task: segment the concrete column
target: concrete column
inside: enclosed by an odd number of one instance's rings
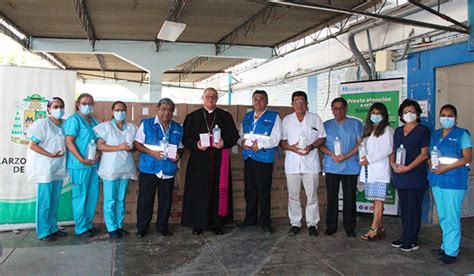
[[[162,87],[161,83],[157,83],[153,82],[154,83],[150,83],[149,88],[149,102],[155,103],[159,101],[162,97]]]

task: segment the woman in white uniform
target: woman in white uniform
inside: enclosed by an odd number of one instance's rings
[[[98,149],[103,152],[98,172],[103,181],[104,207],[104,215],[106,227],[109,234],[110,238],[120,238],[129,233],[122,228],[125,210],[125,198],[127,194],[127,188],[130,179],[136,180],[136,168],[132,153],[133,147],[133,142],[137,129],[135,125],[125,121],[127,109],[126,104],[120,101],[116,101],[112,105],[113,119],[98,125],[93,128],[98,137]]]
[[[67,236],[66,232],[59,229],[57,223],[58,210],[63,182],[67,175],[66,171],[65,144],[65,138],[63,131],[64,101],[58,97],[54,97],[47,103],[47,110],[50,115],[46,118],[38,120],[28,127],[27,136],[31,139],[27,154],[27,162],[26,171],[30,181],[38,183],[37,192],[36,217],[36,223],[37,239],[45,241],[53,241],[59,236]]]

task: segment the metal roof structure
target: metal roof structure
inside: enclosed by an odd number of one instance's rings
[[[89,39],[93,49],[96,41],[107,40],[146,41],[155,41],[158,51],[160,44],[156,37],[164,21],[170,19],[187,24],[187,28],[176,42],[216,44],[216,53],[223,52],[227,46],[238,45],[268,47],[274,47],[302,34],[326,27],[329,22],[344,18],[340,14],[326,11],[317,11],[301,8],[286,7],[263,1],[238,0],[234,1],[212,0],[116,0],[108,1],[86,0],[43,0],[39,1],[21,0],[0,1],[0,16],[29,37],[63,39]],[[75,70],[85,79],[100,79],[107,78],[146,82],[146,71],[116,56],[109,54],[97,54],[92,53],[50,53],[68,69]],[[175,82],[197,82],[247,60],[246,58],[206,57],[194,57],[176,68],[170,68],[164,75],[162,81]],[[366,9],[374,5],[377,1],[354,0],[319,0],[311,2],[353,9]]]
[[[276,56],[279,48],[337,23],[342,23],[352,15],[360,15],[366,18],[456,32],[469,33],[471,28],[425,5],[423,0],[409,0],[410,4],[417,6],[444,19],[453,25],[438,25],[380,14],[376,4],[383,7],[386,2],[379,0],[228,0],[111,0],[106,1],[94,0],[0,0],[0,19],[12,26],[25,35],[27,39],[16,39],[26,48],[30,48],[33,40],[39,40],[43,45],[33,49],[66,69],[76,70],[83,78],[102,79],[107,78],[143,82],[147,82],[151,77],[146,75],[157,62],[165,61],[157,67],[152,78],[157,82],[198,82],[218,73],[223,73],[226,69],[259,55],[255,53],[255,48],[270,49]],[[186,28],[175,43],[165,43],[156,37],[165,20],[187,24]],[[132,52],[130,42],[154,43],[158,57],[153,57],[148,44],[143,44]],[[113,40],[113,45],[106,46],[96,51],[96,44]],[[230,54],[224,53],[235,46],[240,47],[240,51],[235,51]],[[0,24],[0,30],[11,35],[11,31]],[[119,50],[127,52],[132,58],[122,57]],[[140,54],[141,66],[134,60]],[[86,40],[90,45],[88,49],[83,48]],[[253,51],[241,48],[254,47]]]

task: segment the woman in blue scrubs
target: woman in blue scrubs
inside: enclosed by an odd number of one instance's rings
[[[47,110],[50,115],[46,118],[37,120],[28,128],[27,135],[31,140],[27,154],[27,164],[26,171],[30,181],[38,183],[37,190],[36,215],[36,225],[37,239],[45,241],[54,241],[56,237],[67,236],[66,232],[59,229],[57,224],[58,210],[63,182],[67,175],[66,170],[66,159],[64,155],[65,149],[64,145],[63,122],[62,118],[64,115],[64,101],[58,97],[54,97],[47,103]]]
[[[412,251],[418,249],[418,238],[421,224],[422,206],[425,191],[428,185],[427,176],[427,160],[429,156],[428,150],[430,141],[430,129],[420,123],[420,117],[422,110],[418,103],[413,100],[407,99],[403,101],[398,110],[399,120],[405,124],[395,129],[393,151],[390,157],[390,164],[393,170],[392,177],[392,183],[398,191],[399,199],[401,210],[402,232],[399,239],[391,242],[391,246],[398,248],[406,252]],[[406,151],[405,162],[401,164],[396,162],[396,154],[397,150],[402,144]]]
[[[99,195],[99,177],[97,172],[98,162],[101,155],[97,151],[93,159],[88,159],[88,146],[91,141],[97,142],[93,129],[99,122],[90,114],[93,112],[94,101],[92,95],[84,93],[78,97],[76,105],[77,112],[70,116],[64,123],[64,127],[66,138],[66,146],[68,150],[67,159],[67,167],[72,183],[72,202],[75,225],[75,233],[79,236],[87,235],[89,237],[94,237],[101,229],[94,228],[92,224]]]
[[[110,238],[120,238],[130,233],[122,228],[125,211],[125,200],[127,193],[128,184],[130,179],[136,180],[136,168],[132,153],[133,143],[137,128],[134,124],[125,121],[127,109],[126,104],[120,101],[117,101],[112,104],[113,120],[109,121],[97,125],[94,130],[98,137],[98,149],[103,152],[98,172],[103,181],[104,205],[104,215],[106,227]]]
[[[432,160],[429,161],[430,167],[428,178],[433,194],[435,200],[442,233],[442,243],[439,249],[433,251],[440,256],[440,260],[447,264],[451,263],[455,261],[459,253],[461,238],[461,209],[464,197],[467,189],[469,169],[469,165],[472,161],[472,139],[468,130],[456,126],[457,110],[453,105],[447,104],[442,107],[440,111],[440,123],[442,128],[435,131],[431,138],[430,151],[435,147],[440,151],[439,166],[432,168]]]

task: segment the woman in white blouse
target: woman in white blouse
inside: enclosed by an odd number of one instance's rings
[[[369,108],[364,127],[363,142],[366,149],[366,155],[361,157],[360,163],[362,166],[361,168],[360,181],[365,183],[365,199],[373,201],[373,209],[374,214],[372,223],[368,232],[361,236],[361,239],[369,241],[375,240],[380,238],[384,238],[385,232],[382,222],[382,218],[384,207],[384,203],[386,196],[387,187],[390,182],[390,177],[391,171],[390,166],[389,157],[392,152],[393,142],[393,130],[389,125],[389,117],[387,109],[385,105],[381,103],[375,103]]]

